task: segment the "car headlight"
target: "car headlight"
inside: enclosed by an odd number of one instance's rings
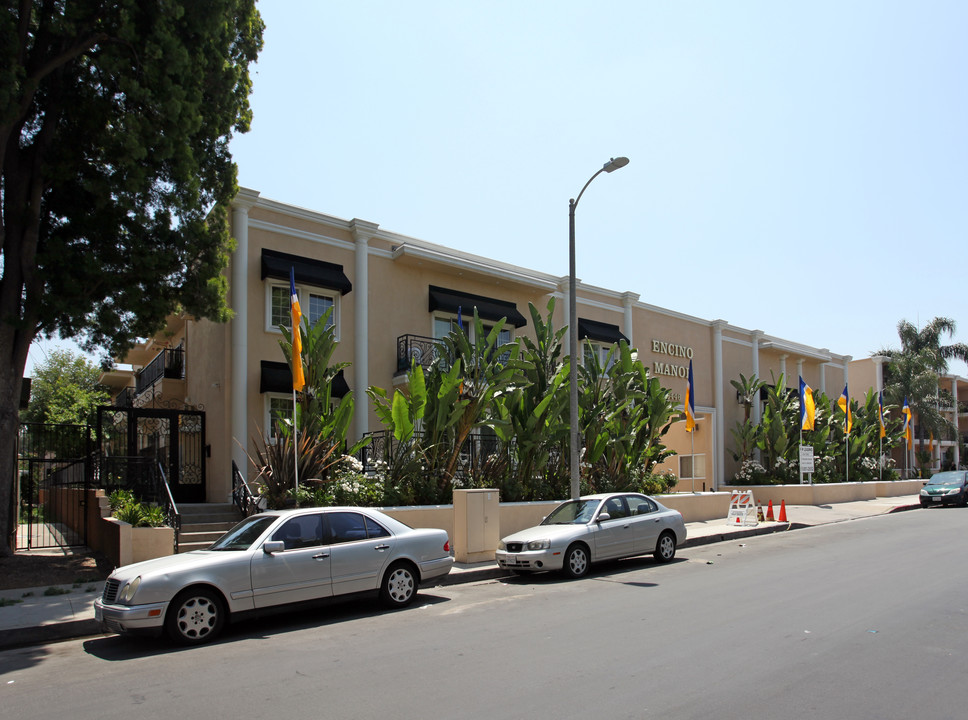
[[[132,581],[126,584],[122,589],[118,596],[118,600],[122,603],[127,604],[131,602],[141,582],[141,577],[139,576]]]
[[[543,550],[550,549],[550,539],[542,539],[540,540],[532,540],[527,543],[527,550],[532,551],[539,550]]]
[[[500,540],[498,544],[498,548],[497,549],[502,551],[506,551],[506,545],[504,541]]]
[[[920,495],[925,496],[926,496],[929,494],[927,490],[926,489],[922,489],[920,492]]]
[[[961,492],[961,488],[952,488],[947,491],[947,495],[952,495],[957,494]]]

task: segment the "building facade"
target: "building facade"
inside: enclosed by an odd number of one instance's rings
[[[333,362],[348,362],[340,392],[353,391],[355,404],[353,439],[382,428],[365,392],[370,385],[391,389],[400,384],[411,359],[423,357],[463,312],[465,319],[475,308],[486,325],[506,317],[506,340],[530,334],[529,302],[544,316],[550,298],[555,298],[554,327],[573,326],[567,314],[568,277],[551,275],[394,233],[365,220],[346,220],[264,198],[254,190],[242,189],[232,207],[232,231],[237,243],[229,267],[229,302],[235,317],[226,325],[174,317],[165,331],[127,356],[138,377],[160,354],[183,353],[183,375],[168,378],[163,371],[151,386],[151,396],[206,410],[205,496],[209,502],[224,501],[231,491],[232,463],[252,477],[257,438],[270,426],[273,412],[291,406],[291,377],[281,349],[279,324],[289,325],[289,274],[292,267],[303,314],[313,321],[329,311],[339,344]],[[730,431],[745,412],[730,381],[754,375],[769,382],[783,374],[787,385],[795,388],[798,376],[830,396],[837,396],[850,375],[852,395],[878,385],[878,364],[870,359],[860,360],[732,325],[726,320],[705,320],[642,302],[635,292],[601,288],[578,282],[578,335],[601,353],[623,337],[679,404],[684,399],[689,361],[693,363],[697,430],[686,434],[683,421],[674,424],[665,443],[679,453],[664,464],[680,477],[679,490],[712,490],[726,483],[736,471]],[[136,382],[121,372],[107,376],[119,390]],[[139,389],[124,389],[146,398],[145,381]],[[959,378],[952,382],[957,397]]]

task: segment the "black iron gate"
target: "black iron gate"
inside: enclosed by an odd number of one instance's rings
[[[86,542],[88,518],[86,510],[87,491],[91,488],[93,447],[93,429],[86,425],[48,425],[36,423],[23,423],[20,428],[17,453],[18,481],[20,496],[16,545],[17,549],[33,549],[82,545]]]
[[[200,410],[145,408],[100,407],[98,411],[97,430],[97,445],[100,452],[99,485],[104,488],[137,486],[146,467],[160,465],[164,473],[176,503],[200,503],[205,501],[205,412]]]

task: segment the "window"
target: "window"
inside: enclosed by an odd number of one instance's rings
[[[335,544],[367,539],[367,527],[363,514],[348,512],[334,512],[327,514],[329,529],[328,535],[331,543]]]
[[[266,395],[266,411],[267,415],[264,427],[271,429],[269,435],[273,443],[282,433],[279,426],[284,422],[291,423],[293,416],[293,401],[291,396],[279,395]]]
[[[636,496],[629,496],[628,499],[632,515],[642,515],[656,512],[658,508],[652,501],[647,498]]]
[[[315,292],[311,292],[307,287],[297,286],[296,291],[299,299],[301,311],[312,327],[323,317],[328,310],[332,309],[326,327],[336,327],[337,304],[336,300],[337,296]],[[271,284],[269,288],[268,299],[269,306],[267,312],[268,324],[267,331],[278,331],[279,324],[291,330],[291,309],[290,304],[291,298],[289,285]]]
[[[625,518],[629,516],[628,506],[624,497],[615,497],[607,500],[602,511],[609,514],[611,519]]]
[[[369,538],[389,537],[390,533],[381,525],[371,518],[364,516],[368,539]]]
[[[679,455],[679,479],[701,479],[705,478],[705,455],[697,454],[699,455]]]
[[[311,547],[317,547],[323,544],[322,517],[319,513],[294,517],[288,521],[273,534],[272,540],[284,542],[286,550],[297,549]]]
[[[606,371],[615,363],[615,356],[608,357],[612,346],[609,344],[585,340],[583,343],[584,350],[583,355],[583,361],[585,365],[591,364],[593,358],[597,359],[599,365]]]

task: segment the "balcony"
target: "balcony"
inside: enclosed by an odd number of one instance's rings
[[[138,396],[154,387],[156,382],[161,379],[168,379],[185,380],[185,356],[184,347],[180,346],[173,349],[164,349],[146,366],[136,374],[135,395]]]
[[[397,337],[397,374],[406,373],[414,362],[427,370],[440,355],[444,351],[444,347],[440,341],[434,338],[410,334]]]
[[[131,387],[125,387],[116,395],[113,401],[113,407],[134,407],[135,389]]]

